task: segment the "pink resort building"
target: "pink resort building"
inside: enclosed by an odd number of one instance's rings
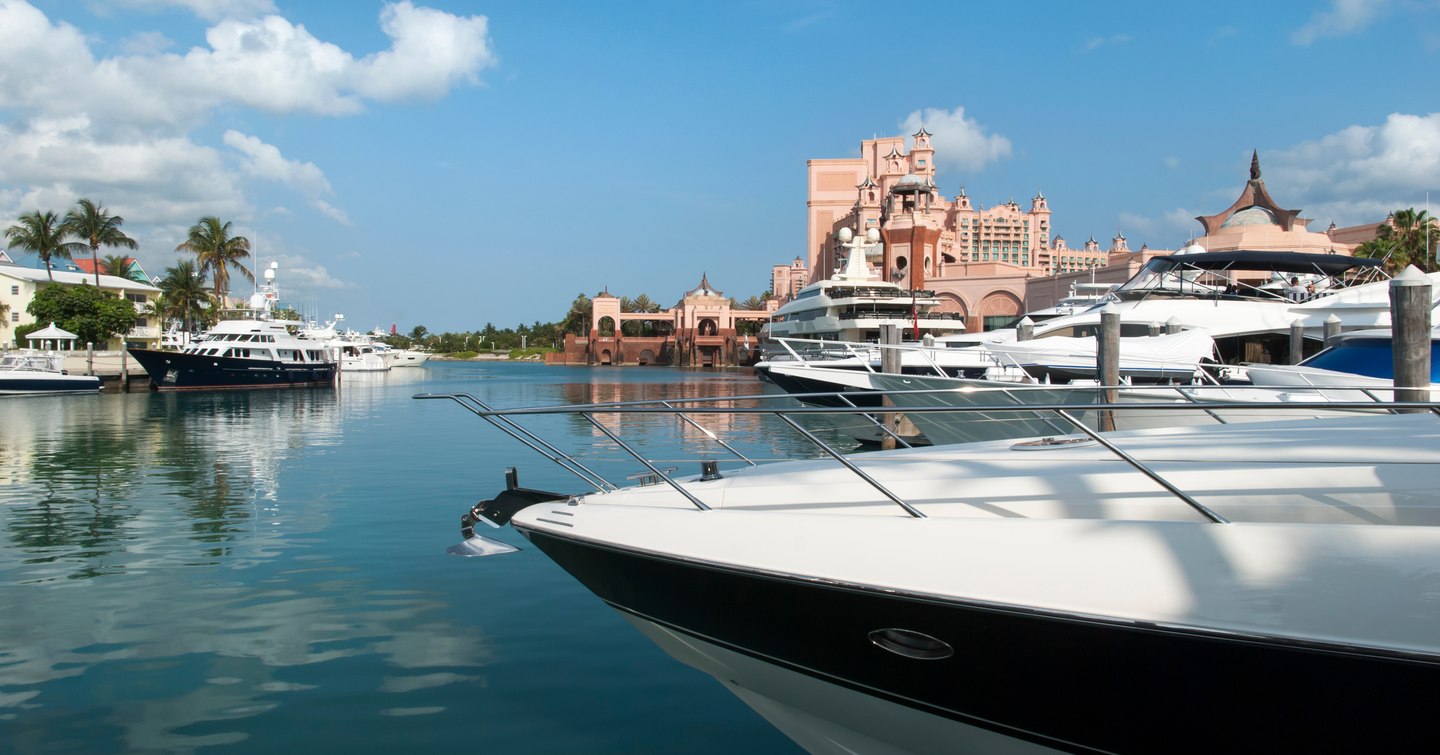
[[[1073,249],[1055,232],[1048,200],[1038,191],[1025,209],[1013,200],[987,208],[974,205],[963,189],[951,199],[941,195],[934,181],[935,165],[930,135],[922,126],[906,153],[904,136],[862,140],[858,158],[808,160],[807,247],[808,277],[801,273],[801,260],[772,269],[773,291],[782,296],[795,288],[797,276],[806,283],[831,275],[836,268],[839,229],[847,227],[858,233],[877,227],[884,242],[883,267],[873,271],[905,287],[932,290],[945,302],[941,309],[962,314],[971,332],[1008,325],[1024,312],[1051,306],[1078,282],[1119,283],[1129,278],[1146,259],[1174,251],[1143,247],[1132,251],[1124,234],[1117,234],[1105,249],[1093,238]],[[1356,244],[1374,236],[1375,224],[1314,233],[1297,210],[1282,209],[1267,193],[1254,155],[1250,179],[1233,205],[1221,213],[1198,218],[1204,233],[1189,243],[1213,251],[1241,249],[1349,253]]]
[[[805,254],[771,268],[771,297],[765,310],[739,310],[705,278],[672,308],[656,313],[622,313],[620,299],[605,291],[594,298],[589,336],[567,336],[563,353],[550,356],[553,362],[575,364],[633,364],[722,365],[747,364],[759,355],[755,338],[742,333],[741,322],[767,320],[769,313],[808,284],[836,274],[842,227],[859,233],[878,228],[884,252],[873,272],[907,288],[932,290],[943,301],[941,310],[963,314],[970,332],[1009,326],[1025,312],[1049,308],[1082,283],[1119,284],[1130,278],[1149,258],[1175,253],[1170,249],[1132,248],[1123,234],[1117,234],[1104,249],[1093,237],[1074,249],[1055,232],[1048,200],[1039,191],[1025,207],[1012,200],[988,208],[975,205],[962,188],[954,198],[942,197],[935,183],[934,148],[923,126],[906,152],[903,136],[863,140],[858,158],[808,160],[807,237]],[[1375,237],[1381,222],[1314,232],[1298,209],[1283,208],[1271,197],[1261,177],[1258,154],[1253,154],[1248,178],[1234,203],[1219,213],[1197,217],[1201,233],[1184,245],[1189,252],[1245,250],[1351,254],[1355,246]],[[645,322],[636,335],[625,335],[625,322]]]

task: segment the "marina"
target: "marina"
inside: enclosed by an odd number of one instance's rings
[[[431,3],[426,0],[72,3],[0,0],[0,230],[0,755],[366,753],[970,755],[1433,752],[1432,693],[1440,688],[1440,259],[1440,117],[1425,87],[1377,86],[1400,72],[1432,70],[1440,3],[1370,0],[1183,6],[928,4],[892,18],[855,3],[600,4]]]
[[[356,376],[330,389],[111,394],[0,400],[0,426],[6,427],[0,470],[0,602],[11,608],[0,615],[0,751],[117,752],[432,751],[473,747],[478,736],[499,752],[736,752],[798,753],[799,749],[708,677],[675,663],[516,536],[515,561],[485,564],[448,555],[459,511],[475,502],[475,479],[454,469],[500,470],[521,460],[512,446],[486,434],[482,423],[450,407],[411,399],[419,392],[478,391],[501,406],[754,393],[759,386],[747,372],[564,368],[525,363],[430,362],[427,367]],[[666,425],[647,442],[659,452],[679,439]],[[534,470],[530,483],[561,485],[563,473]],[[758,458],[785,454],[758,438],[747,450]],[[580,442],[592,436],[581,427],[561,425]]]

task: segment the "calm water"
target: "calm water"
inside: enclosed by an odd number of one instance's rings
[[[36,397],[0,400],[0,752],[165,752],[400,751],[569,752],[797,752],[794,746],[711,678],[672,660],[508,528],[484,533],[525,549],[507,556],[462,560],[443,553],[458,538],[457,519],[470,504],[501,489],[504,466],[518,465],[525,486],[578,491],[580,483],[448,401],[414,401],[414,393],[464,390],[498,406],[761,392],[749,373],[445,363],[347,379],[342,390]],[[536,424],[588,453],[615,480],[635,471],[590,429],[562,417]],[[657,416],[628,427],[654,454],[683,456],[694,437]],[[736,426],[748,454],[780,455],[788,449],[767,427]]]

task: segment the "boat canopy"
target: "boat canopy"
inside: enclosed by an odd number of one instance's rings
[[[1380,268],[1383,261],[1379,259],[1358,257],[1335,254],[1318,254],[1282,251],[1242,251],[1213,252],[1185,255],[1175,255],[1154,258],[1150,263],[1167,263],[1171,266],[1180,266],[1209,270],[1242,270],[1284,272],[1314,272],[1335,276],[1354,269]]]

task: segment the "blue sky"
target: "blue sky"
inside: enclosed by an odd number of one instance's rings
[[[1073,243],[1124,232],[1132,246],[1176,247],[1199,230],[1192,217],[1225,209],[1244,185],[1252,148],[1259,150],[1267,186],[1282,205],[1301,208],[1315,229],[1381,220],[1390,209],[1440,202],[1440,90],[1432,83],[1440,53],[1440,4],[1432,0],[1340,0],[1316,2],[888,4],[795,0],[682,3],[204,0],[0,0],[0,224],[34,208],[62,211],[83,195],[123,215],[145,269],[157,275],[178,259],[174,247],[199,217],[216,214],[253,241],[258,266],[278,260],[283,297],[309,314],[345,313],[352,325],[459,330],[559,320],[577,293],[642,294],[670,305],[705,273],[716,287],[740,299],[766,290],[770,266],[804,254],[806,159],[856,156],[862,138],[912,133],[921,122],[935,135],[940,188],[988,206],[1045,192],[1057,232]]]

